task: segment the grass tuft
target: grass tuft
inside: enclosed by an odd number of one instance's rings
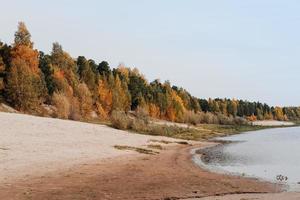
[[[147,145],[147,148],[154,149],[163,150],[163,147],[161,145],[155,144],[154,144]]]
[[[116,145],[113,147],[119,150],[130,150],[135,151],[139,153],[153,155],[160,153],[155,151],[142,148],[129,146],[123,145]]]

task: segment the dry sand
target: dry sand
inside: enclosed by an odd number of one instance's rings
[[[189,143],[194,145],[162,144],[165,148],[156,155],[145,155],[130,151],[115,150],[114,145],[125,145],[146,148],[152,139],[158,140],[177,141],[170,138],[149,136],[130,133],[110,128],[106,126],[58,119],[36,117],[27,115],[0,113],[0,199],[38,199],[60,199],[64,200],[83,199],[129,199],[182,199],[240,193],[257,193],[273,192],[277,190],[273,184],[258,182],[257,180],[212,173],[201,169],[191,162],[190,148],[201,147],[210,144],[197,142]],[[297,193],[285,193],[281,194],[268,194],[268,199],[293,199],[298,198]],[[253,199],[251,194],[244,196],[226,196],[224,199]],[[209,199],[223,199],[218,197],[210,197]]]
[[[95,160],[99,160],[124,155],[132,154],[132,151],[121,151],[114,148],[113,145],[127,145],[137,147],[142,147],[148,144],[150,139],[176,141],[173,139],[162,137],[158,137],[129,133],[124,131],[113,129],[104,125],[99,125],[58,119],[37,117],[28,115],[7,113],[0,112],[0,182],[10,182],[10,180],[43,173],[59,169],[66,169],[75,165]]]

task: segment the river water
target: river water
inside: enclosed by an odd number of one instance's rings
[[[254,177],[269,181],[285,183],[290,191],[300,191],[300,127],[292,127],[288,128],[284,128],[268,129],[250,132],[218,139],[232,141],[232,143],[218,146],[209,150],[210,154],[206,155],[206,159],[202,159],[201,163],[211,170],[219,172],[227,172],[240,175]]]

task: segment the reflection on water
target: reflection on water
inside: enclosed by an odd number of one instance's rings
[[[260,178],[271,181],[275,181],[279,174],[289,178],[285,182],[290,186],[290,190],[300,190],[300,127],[293,127],[291,128],[282,128],[262,130],[228,137],[220,139],[225,140],[233,141],[233,143],[222,145],[209,149],[205,152],[202,160],[205,165],[214,170],[218,170],[235,173],[243,174]]]

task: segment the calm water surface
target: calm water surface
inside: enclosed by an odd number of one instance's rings
[[[228,140],[236,142],[220,147],[214,148],[211,152],[215,151],[215,156],[207,162],[203,163],[211,170],[242,174],[259,178],[270,181],[276,181],[278,175],[286,176],[288,180],[283,182],[288,184],[290,190],[300,191],[300,127],[294,127],[290,128],[280,128],[263,130],[222,138],[222,140]]]

